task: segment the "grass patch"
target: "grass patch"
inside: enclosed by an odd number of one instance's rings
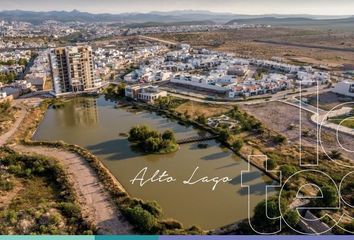
[[[16,180],[21,186],[20,190],[12,189],[7,189],[8,196],[12,196],[12,190],[16,191],[14,196],[8,199],[9,203],[0,210],[0,234],[65,234],[91,234],[95,231],[92,225],[85,221],[81,214],[81,209],[77,202],[75,193],[71,186],[65,171],[53,160],[44,157],[31,155],[21,155],[7,148],[0,148],[0,164],[5,167],[2,174],[7,176],[11,179]],[[72,205],[77,211],[71,211],[69,215],[61,206],[64,204]]]
[[[354,129],[354,116],[352,115],[353,116],[341,115],[343,116],[338,116],[334,118],[330,118],[329,121],[329,122],[339,125],[344,126],[349,128]]]
[[[182,104],[175,109],[177,113],[183,114],[188,116],[193,119],[194,119],[199,116],[203,115],[208,118],[208,117],[217,116],[225,113],[232,109],[232,106],[224,105],[211,104],[189,101]]]

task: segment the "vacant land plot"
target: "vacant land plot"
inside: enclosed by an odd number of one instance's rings
[[[267,103],[254,105],[242,106],[243,109],[264,123],[267,127],[284,135],[291,142],[299,144],[301,139],[301,144],[304,146],[311,146],[316,147],[317,143],[316,139],[317,127],[310,119],[311,113],[302,110],[300,119],[300,110],[296,107],[291,106],[280,102],[269,102]],[[354,137],[340,133],[337,140],[335,131],[326,129],[322,129],[321,136],[322,143],[327,152],[334,150],[338,150],[346,157],[354,160],[354,154],[343,149],[338,143],[338,140],[342,146],[347,149],[353,149],[352,144],[354,141]],[[323,152],[320,147],[320,152]],[[299,131],[301,126],[301,132]]]
[[[345,104],[346,107],[352,106],[354,107],[354,98],[348,97],[334,93],[330,92],[325,92],[318,95],[318,107],[324,110],[329,111],[339,105],[344,103],[353,102],[353,103]],[[307,97],[308,100],[310,105],[317,106],[317,94],[315,94]]]
[[[191,118],[195,119],[194,118],[201,115],[205,115],[205,117],[217,116],[222,114],[232,109],[232,106],[222,105],[216,105],[212,104],[200,103],[192,101],[189,101],[185,103],[176,108],[176,112],[178,112],[184,114],[188,114]]]
[[[21,155],[5,149],[0,149],[0,173],[0,234],[86,234],[93,233],[89,224],[83,220],[80,207],[75,200],[75,194],[71,187],[64,170],[54,161],[40,156],[29,156]]]
[[[0,103],[0,135],[6,132],[10,127],[15,120],[17,116],[18,112],[16,108],[12,107],[11,108],[10,102],[2,102],[4,103]]]
[[[339,65],[344,64],[354,65],[354,56],[351,52],[331,51],[323,49],[318,49],[281,45],[277,45],[266,43],[254,42],[257,40],[264,40],[293,43],[307,45],[311,44],[316,46],[329,47],[348,49],[354,47],[354,34],[350,33],[336,32],[317,30],[299,29],[280,27],[271,27],[273,28],[247,29],[209,32],[187,33],[160,34],[154,36],[156,37],[179,42],[188,43],[196,47],[204,47],[210,49],[221,51],[234,53],[241,56],[245,56],[268,59],[272,57],[280,57],[287,61],[292,63],[301,62],[318,65],[324,65],[330,68],[338,68]],[[307,57],[307,59],[302,59],[302,57]],[[302,61],[296,61],[297,58]]]

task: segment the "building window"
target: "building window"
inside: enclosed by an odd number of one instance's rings
[[[352,84],[351,86],[350,84],[349,91],[350,93],[354,93],[354,84]]]

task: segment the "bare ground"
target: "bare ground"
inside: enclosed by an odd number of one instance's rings
[[[13,189],[9,191],[1,191],[0,189],[0,210],[3,209],[5,209],[11,202],[14,197],[16,197],[19,192],[23,189],[23,185],[18,181],[16,181]]]
[[[8,140],[17,130],[24,118],[26,114],[26,112],[22,107],[16,114],[16,120],[11,127],[7,129],[7,132],[3,133],[5,134],[0,135],[0,146],[4,145]]]
[[[296,107],[291,106],[280,102],[268,102],[268,103],[249,105],[243,105],[242,108],[250,114],[254,116],[265,124],[269,128],[286,136],[288,140],[299,145],[301,135],[301,144],[304,146],[309,146],[316,147],[317,143],[316,140],[317,126],[310,119],[311,113],[301,110],[301,118],[300,117],[300,110]],[[354,160],[354,156],[353,152],[347,151],[345,150],[338,144],[335,131],[321,128],[321,136],[322,144],[327,153],[333,150],[338,150],[347,158]],[[344,134],[339,133],[338,138],[343,147],[349,150],[353,150],[354,137]],[[300,135],[300,119],[301,119],[301,129],[302,131]],[[320,146],[318,151],[323,152]]]
[[[266,59],[273,57],[280,57],[292,63],[295,58],[300,58],[307,57],[304,62],[323,65],[328,65],[328,67],[336,69],[339,64],[349,64],[351,67],[354,63],[354,55],[350,52],[329,51],[321,49],[308,48],[255,42],[255,40],[267,40],[287,42],[291,43],[312,44],[325,47],[350,48],[354,47],[354,34],[345,32],[331,32],[320,30],[299,29],[282,27],[274,27],[270,29],[266,28],[205,32],[181,33],[159,34],[152,35],[155,37],[178,42],[188,43],[195,47],[203,47],[214,50],[234,53],[238,55]]]

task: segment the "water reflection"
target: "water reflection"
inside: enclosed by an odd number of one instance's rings
[[[96,126],[99,122],[97,103],[97,98],[78,98],[68,102],[66,108],[56,109],[58,121],[62,123],[64,127],[92,127]],[[72,112],[76,114],[67,114],[67,112]]]

